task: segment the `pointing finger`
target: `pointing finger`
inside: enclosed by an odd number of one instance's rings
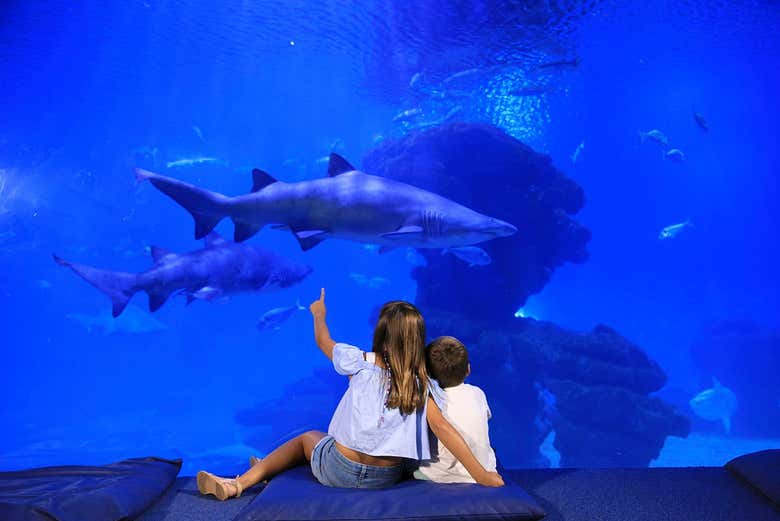
[[[326,289],[322,288],[321,289],[320,301],[324,302],[325,294],[325,290]]]

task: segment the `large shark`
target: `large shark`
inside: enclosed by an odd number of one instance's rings
[[[212,231],[206,238],[204,249],[178,254],[156,246],[150,247],[154,266],[141,274],[104,270],[66,261],[55,255],[54,259],[58,264],[68,267],[111,299],[113,305],[112,314],[115,318],[120,315],[133,295],[139,291],[147,292],[149,299],[149,309],[153,312],[160,308],[172,293],[177,292],[185,294],[189,303],[196,299],[213,300],[229,294],[247,291],[263,291],[295,285],[302,280],[312,271],[311,267],[291,261],[268,250],[227,241]]]
[[[366,174],[357,170],[339,155],[332,153],[329,158],[328,178],[288,183],[278,181],[258,168],[253,170],[253,186],[250,194],[232,197],[208,191],[181,181],[136,168],[135,173],[139,181],[147,180],[190,212],[195,220],[195,238],[207,235],[225,217],[231,218],[235,225],[234,240],[239,243],[252,236],[268,223],[291,229],[304,251],[329,238],[338,238],[381,245],[386,249],[398,247],[435,248],[465,246],[512,234],[518,231],[512,224],[481,214],[446,198],[401,182]]]

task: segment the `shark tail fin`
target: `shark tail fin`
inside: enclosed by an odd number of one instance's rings
[[[191,214],[195,222],[195,238],[200,239],[208,235],[227,213],[225,205],[229,198],[224,196],[175,179],[153,173],[136,167],[134,171],[136,178],[139,182],[148,180],[159,190],[183,207]]]
[[[105,270],[99,269],[84,265],[72,263],[64,260],[56,255],[52,255],[54,260],[59,265],[71,268],[75,273],[105,294],[112,300],[112,315],[115,317],[119,316],[125,308],[133,295],[137,290],[135,286],[137,278],[137,274],[122,272]]]

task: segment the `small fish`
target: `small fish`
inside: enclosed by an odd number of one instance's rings
[[[321,165],[326,164],[330,161],[330,157],[331,156],[327,155],[316,159],[315,162],[317,165]]]
[[[393,118],[393,121],[397,122],[408,121],[413,118],[422,114],[422,110],[419,108],[413,108],[402,111]]]
[[[194,127],[193,125],[193,130],[196,135],[201,141],[205,143],[205,141],[201,130],[196,124]]]
[[[731,427],[731,418],[734,414],[738,406],[737,398],[733,391],[720,383],[717,378],[712,377],[713,387],[700,393],[690,400],[689,404],[696,415],[706,420],[722,422],[726,433],[730,433]]]
[[[346,147],[345,142],[342,138],[336,138],[330,145],[330,151],[332,152],[336,151],[337,152],[343,152],[345,148]]]
[[[447,112],[439,121],[440,123],[448,121],[450,119],[460,112],[463,108],[461,105],[456,105]]]
[[[693,223],[688,219],[681,223],[670,225],[663,228],[659,234],[658,238],[662,240],[666,239],[670,239],[676,237],[680,232],[689,227],[693,227]]]
[[[442,81],[442,84],[447,84],[455,80],[478,73],[481,71],[477,68],[470,69],[458,72],[451,75]]]
[[[452,254],[461,260],[469,264],[469,267],[486,265],[491,264],[492,260],[488,253],[480,247],[472,246],[460,247],[446,248],[442,250],[441,254],[451,253]]]
[[[381,134],[377,133],[372,136],[372,145],[375,146],[379,144],[384,141],[385,137]]]
[[[585,141],[583,140],[576,148],[574,152],[570,157],[573,164],[577,164],[579,160],[581,154],[584,149],[585,145]]]
[[[411,247],[407,248],[406,257],[407,262],[413,266],[418,267],[423,267],[428,265],[427,261],[425,257],[415,248]]]
[[[364,250],[373,253],[378,253],[379,249],[380,249],[380,245],[376,244],[364,244],[363,247]]]
[[[664,157],[672,161],[677,162],[683,162],[685,158],[684,153],[680,149],[674,148],[665,153]]]
[[[222,166],[226,166],[226,161],[211,157],[196,157],[194,158],[185,158],[173,161],[167,162],[166,164],[167,168],[189,167],[202,164],[212,164]]]
[[[645,132],[639,131],[639,135],[641,139],[641,143],[644,143],[648,139],[649,139],[663,146],[664,148],[668,146],[669,142],[667,136],[663,133],[656,129]]]
[[[350,273],[349,275],[352,280],[356,282],[359,286],[364,287],[371,289],[382,289],[390,286],[390,281],[386,278],[377,276],[371,277],[365,275],[360,273]]]
[[[580,64],[581,58],[578,56],[571,59],[567,59],[548,62],[540,64],[536,68],[537,70],[552,69],[577,68]]]
[[[696,123],[704,132],[708,132],[709,131],[709,127],[707,121],[704,116],[700,113],[698,112],[694,112],[693,116]]]
[[[307,309],[300,304],[300,300],[299,298],[294,306],[280,307],[272,309],[263,314],[256,325],[257,329],[262,330],[270,328],[276,330],[280,330],[281,324],[288,320],[296,311]]]
[[[521,307],[517,309],[513,315],[516,318],[526,318],[526,316],[525,312],[522,307]]]
[[[409,83],[409,87],[411,88],[415,88],[415,85],[420,81],[422,77],[422,73],[420,72],[416,72],[411,78]]]

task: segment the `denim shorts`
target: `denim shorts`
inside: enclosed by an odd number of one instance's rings
[[[335,439],[331,436],[326,436],[317,443],[312,452],[311,459],[311,468],[314,475],[321,484],[332,487],[347,488],[383,488],[391,486],[400,481],[403,475],[404,468],[403,464],[392,466],[376,466],[363,464],[352,461],[339,452],[335,444]]]

